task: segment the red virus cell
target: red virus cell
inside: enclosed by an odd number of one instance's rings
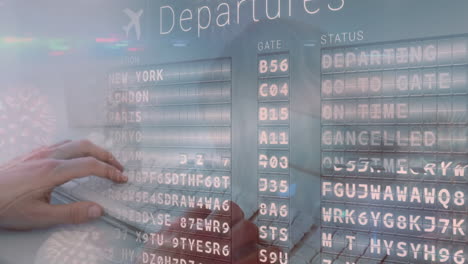
[[[0,148],[5,155],[16,155],[40,146],[46,145],[51,143],[52,137],[56,129],[56,119],[53,113],[46,97],[40,94],[37,89],[27,88],[29,89],[11,89],[0,95]]]
[[[91,264],[108,263],[103,261],[113,252],[107,252],[112,249],[104,247],[101,242],[102,238],[102,233],[95,228],[89,227],[78,226],[61,229],[55,232],[45,242],[37,253],[36,257],[35,264],[61,264],[66,263],[75,264]]]

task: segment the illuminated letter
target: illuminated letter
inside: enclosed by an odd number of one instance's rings
[[[261,131],[260,135],[259,136],[259,144],[268,144],[268,139],[267,132],[265,131]]]
[[[198,8],[198,37],[200,37],[201,30],[205,30],[206,29],[210,26],[211,22],[211,11],[208,6],[204,6],[200,8]],[[202,15],[201,16],[202,10],[206,10],[207,12],[207,17],[208,17],[206,25],[203,26],[201,23],[201,19]]]
[[[333,136],[332,135],[332,131],[328,130],[327,130],[323,132],[322,136],[322,140],[323,144],[328,145],[332,145],[333,141],[332,140]]]
[[[342,53],[338,53],[334,54],[335,69],[336,68],[342,68],[344,67],[344,63],[345,59],[344,58],[344,54]]]
[[[387,213],[383,216],[383,220],[382,222],[385,227],[389,229],[393,228],[394,227],[394,223],[393,214],[391,213]]]
[[[335,8],[334,8],[329,4],[328,3],[328,7],[330,10],[335,12],[340,10],[344,7],[345,1],[346,0],[341,0],[341,5]]]
[[[372,238],[370,240],[370,251],[371,253],[375,253],[379,254],[381,253],[381,249],[380,247],[381,243],[380,239],[376,239]],[[377,250],[377,252],[374,251]]]
[[[348,241],[348,248],[349,250],[353,250],[353,245],[354,241],[356,238],[355,236],[351,236],[347,235],[346,238]]]
[[[237,24],[240,24],[240,8],[243,2],[247,1],[245,0],[239,0],[237,4]]]
[[[421,78],[419,74],[414,74],[411,79],[411,85],[410,90],[421,90],[422,88]]]
[[[333,113],[332,106],[328,104],[323,104],[322,109],[322,118],[325,120],[332,120],[333,116]]]
[[[325,182],[327,181],[323,182],[322,189],[322,196],[324,196],[328,193],[326,192],[330,192],[332,191],[330,187],[332,186],[332,183],[330,182]]]
[[[393,246],[394,241],[392,241],[388,242],[387,240],[383,240],[385,248],[386,248],[387,255],[391,255],[391,250]]]
[[[332,234],[330,233],[324,233],[326,232],[322,233],[322,245],[323,247],[327,247],[331,248],[332,246]]]
[[[370,55],[370,64],[373,65],[381,65],[381,55],[379,50],[371,50]]]
[[[429,131],[425,131],[424,134],[424,145],[428,147],[433,146],[436,142],[436,137],[434,133],[435,132]]]
[[[424,74],[423,79],[423,83],[424,89],[432,90],[436,81],[436,74],[434,73],[426,73],[428,74]]]
[[[269,9],[269,4],[270,0],[265,0],[266,2],[266,8],[265,6],[266,11],[266,15],[268,19],[273,20],[281,17],[281,2],[280,0],[276,0],[278,1],[277,6],[277,13],[274,17],[270,16],[269,11],[270,7]]]
[[[361,212],[363,213],[359,214],[358,220],[359,224],[363,226],[367,225],[368,221],[366,212]]]
[[[217,26],[222,27],[227,26],[225,25],[230,25],[230,6],[226,3],[220,3],[222,4],[218,5],[217,10],[219,11],[221,6],[225,6],[226,8],[226,12],[221,13],[218,15],[216,20]],[[226,16],[225,22],[224,23],[220,23],[220,18],[224,16]]]
[[[433,263],[435,260],[435,247],[436,246],[432,245],[430,250],[428,249],[428,245],[424,245],[424,259],[427,260],[428,260],[429,254]]]
[[[429,45],[424,48],[424,60],[427,62],[432,62],[436,60],[437,56],[437,50],[435,46],[433,45]]]
[[[418,47],[410,47],[410,51],[409,56],[411,64],[412,63],[420,63],[422,60],[422,47],[420,46],[416,46]]]
[[[334,192],[335,196],[340,197],[338,198],[342,198],[344,195],[343,184],[341,183],[336,183],[334,187]]]
[[[323,54],[322,59],[322,69],[327,69],[331,68],[333,64],[333,60],[331,55],[327,54]]]
[[[390,65],[394,63],[394,57],[395,53],[394,49],[384,49],[383,52],[383,62],[388,65]]]
[[[355,53],[351,52],[347,52],[349,53],[346,53],[346,66],[347,68],[355,65],[356,63],[356,59],[357,61]]]
[[[418,222],[420,218],[420,216],[416,216],[416,217],[412,215],[409,215],[410,221],[409,219],[410,226],[410,230],[414,230],[421,231],[421,229],[418,223]]]
[[[256,11],[255,13],[256,5],[256,0],[252,0],[252,16],[253,22],[257,22],[260,21],[260,20],[256,18]]]
[[[464,233],[462,225],[463,225],[464,221],[464,219],[459,219],[461,220],[457,222],[457,219],[453,219],[453,226],[452,224],[453,231],[453,235],[457,235],[458,231],[462,236],[465,236],[465,233]]]
[[[402,257],[406,257],[408,253],[407,248],[406,250],[407,243],[405,242],[398,242],[397,245],[398,250],[399,248],[399,253],[398,251],[397,256]],[[417,256],[417,253],[414,254]]]
[[[187,32],[191,30],[192,28],[191,26],[187,28],[184,27],[183,22],[188,20],[188,21],[192,20],[193,17],[192,12],[190,9],[186,9],[182,11],[180,15],[180,29],[181,27],[182,31]],[[185,12],[186,14],[187,12],[188,16],[184,17]]]
[[[408,48],[398,48],[396,54],[396,62],[399,64],[404,64],[408,63]]]
[[[399,75],[397,78],[397,87],[400,91],[404,91],[408,90],[408,76],[404,75]]]
[[[165,34],[169,34],[173,30],[175,23],[175,14],[173,8],[169,6],[162,6],[160,9],[160,34],[164,35]],[[163,9],[169,9],[169,10],[172,15],[172,22],[171,26],[169,30],[164,32],[163,29]]]
[[[439,89],[450,89],[451,85],[451,78],[450,73],[444,72],[443,73],[439,73]]]
[[[332,208],[327,208],[329,209],[323,208],[322,209],[322,213],[323,221],[327,222],[331,222]]]
[[[332,93],[333,89],[332,85],[332,81],[328,79],[322,81],[322,93],[325,95],[330,96]],[[263,85],[267,85],[266,84],[262,84],[261,88]],[[267,94],[263,97],[265,97],[269,94]],[[262,96],[264,95],[262,94],[261,94]]]
[[[307,7],[307,2],[310,2],[314,0],[304,0],[304,10],[309,14],[315,14],[319,12],[320,10],[320,8],[318,8],[312,11],[308,9],[310,8]]]

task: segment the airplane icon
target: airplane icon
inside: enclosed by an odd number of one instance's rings
[[[133,28],[135,28],[135,29],[137,40],[140,40],[141,33],[140,22],[140,18],[143,13],[143,10],[141,9],[137,12],[135,12],[127,8],[122,11],[130,18],[130,23],[126,26],[123,27],[124,32],[125,31],[127,38],[128,38],[130,30]]]

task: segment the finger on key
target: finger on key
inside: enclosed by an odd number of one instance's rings
[[[124,169],[123,167],[116,159],[111,153],[105,150],[88,140],[82,140],[78,141],[72,141],[54,148],[53,149],[50,158],[61,159],[70,159],[86,157],[93,157],[101,161],[109,164],[117,168],[118,170],[123,171]]]
[[[46,146],[39,148],[32,152],[27,156],[24,157],[23,161],[38,160],[38,159],[49,158],[53,152],[54,148],[56,148],[67,143],[71,142],[71,140],[67,140],[54,144],[50,146]]]
[[[69,160],[65,160],[59,161],[54,174],[53,175],[53,183],[57,186],[65,183],[69,181],[74,179],[81,178],[93,175],[99,177],[106,178],[115,182],[122,183],[127,182],[128,178],[122,174],[122,172],[113,166],[92,157],[86,157]]]

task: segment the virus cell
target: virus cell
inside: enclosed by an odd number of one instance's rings
[[[130,237],[130,233],[127,229],[114,227],[104,226],[94,223],[89,224],[70,225],[57,228],[52,231],[50,237],[46,239],[37,251],[34,264],[100,264],[133,263],[144,263],[139,260],[141,255],[140,246],[133,243],[134,237]]]
[[[106,263],[106,254],[109,249],[103,248],[100,244],[101,232],[94,228],[88,227],[79,226],[75,227],[68,227],[54,232],[46,242],[42,246],[38,252],[35,263],[38,264],[60,264],[64,263],[77,264],[93,264]]]
[[[2,154],[12,156],[30,150],[39,146],[46,145],[51,143],[52,136],[56,129],[56,119],[48,102],[46,97],[41,95],[37,89],[11,89],[0,95],[0,147]]]

